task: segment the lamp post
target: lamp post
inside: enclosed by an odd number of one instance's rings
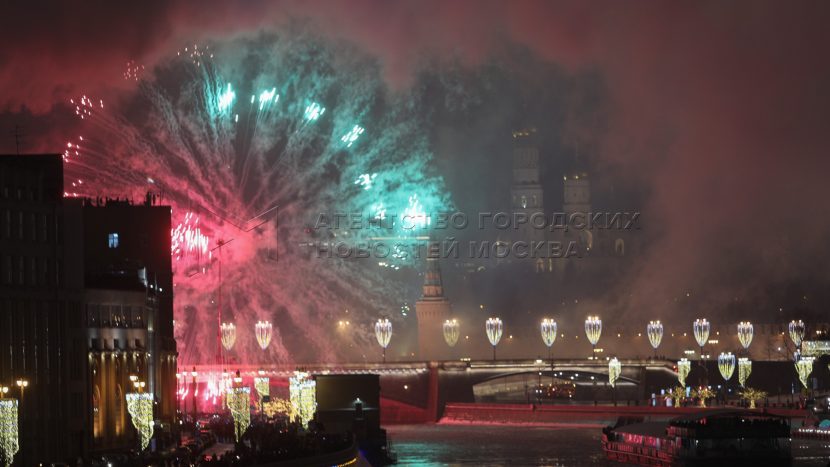
[[[792,320],[788,325],[789,335],[795,346],[797,350],[801,351],[801,345],[803,341],[805,335],[806,327],[802,320]]]
[[[661,342],[664,332],[664,328],[661,322],[659,320],[655,321],[650,321],[647,326],[647,335],[650,343],[654,350],[654,355],[656,361],[657,358],[657,350]]]
[[[225,350],[230,351],[233,347],[235,343],[236,337],[236,329],[234,323],[221,323],[220,327],[221,339],[221,343]]]
[[[609,383],[612,387],[613,401],[615,407],[617,405],[616,392],[616,383],[620,376],[621,372],[621,364],[617,358],[618,357],[613,357],[609,362],[608,369]]]
[[[693,330],[696,341],[700,348],[700,362],[705,374],[704,384],[708,383],[708,370],[705,365],[703,350],[705,344],[707,343],[710,332],[710,323],[704,318],[699,318],[694,321],[693,326]]]
[[[453,347],[456,345],[460,335],[459,323],[456,318],[455,319],[447,320],[443,323],[443,334],[445,341],[449,347]]]
[[[596,345],[601,335],[602,327],[602,323],[601,319],[597,316],[588,316],[585,321],[585,329],[586,335],[588,339],[592,346],[592,352],[591,359],[596,359]]]
[[[377,340],[379,344],[382,348],[383,361],[385,364],[385,353],[391,339],[392,333],[392,323],[388,319],[384,318],[382,319],[378,319],[375,325],[375,335]]]
[[[176,379],[176,417],[180,417],[180,406],[181,400],[183,393],[181,389],[181,381],[182,375],[179,371],[175,373]],[[174,425],[174,429],[176,428]]]
[[[25,410],[24,406],[25,402],[25,390],[29,384],[28,380],[24,378],[21,378],[15,381],[20,391],[20,431],[22,435],[20,438],[23,439],[27,439],[26,434],[24,422],[25,420]],[[26,449],[21,449],[21,465],[26,465]]]
[[[547,347],[548,351],[548,358],[552,371],[553,367],[553,363],[551,357],[551,350],[557,336],[558,327],[556,321],[553,319],[544,318],[541,323],[540,326],[541,335],[544,343]]]
[[[194,423],[195,427],[195,423],[197,408],[196,404],[197,404],[196,400],[198,393],[197,379],[198,373],[194,366],[190,374],[192,378],[193,393],[192,395],[193,405],[192,403],[193,409],[193,416],[192,416]]]
[[[255,325],[255,332],[258,344],[262,350],[266,350],[270,343],[271,342],[273,325],[268,321],[258,321]]]
[[[503,323],[501,319],[497,317],[492,317],[487,319],[485,325],[487,337],[493,348],[493,360],[496,361],[496,348],[501,338],[503,331]]]
[[[740,322],[737,327],[737,335],[740,342],[744,350],[748,350],[750,346],[754,336],[754,327],[751,322]]]

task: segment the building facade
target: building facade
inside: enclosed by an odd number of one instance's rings
[[[20,405],[20,451],[15,458],[15,465],[72,461],[97,453],[137,447],[137,437],[126,410],[125,394],[134,391],[133,380],[145,382],[145,390],[155,393],[157,431],[169,431],[175,417],[175,379],[176,351],[172,330],[172,273],[170,263],[170,207],[134,206],[128,203],[92,203],[86,200],[64,198],[61,155],[0,156],[0,386],[10,386]],[[19,388],[16,381],[26,381],[26,387]]]

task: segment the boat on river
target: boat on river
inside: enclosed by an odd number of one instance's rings
[[[621,418],[615,426],[603,428],[602,447],[608,459],[624,463],[655,466],[718,465],[777,465],[786,466],[792,463],[791,442],[791,426],[788,418],[751,410],[715,409],[678,417],[667,421],[653,421],[645,422],[641,419]]]

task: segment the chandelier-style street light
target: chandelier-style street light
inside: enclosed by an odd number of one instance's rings
[[[222,346],[228,351],[232,349],[235,343],[236,337],[236,329],[234,323],[222,323],[220,326]]]
[[[809,377],[813,369],[814,357],[804,356],[799,356],[795,364],[796,370],[798,374],[799,379],[805,389],[809,389]]]
[[[450,320],[446,320],[443,324],[443,334],[445,341],[449,347],[453,347],[457,344],[460,334],[460,327],[458,322],[455,318]]]
[[[751,322],[743,322],[743,321],[738,324],[737,329],[737,333],[739,341],[745,350],[749,348],[753,339],[754,333],[754,328]]]
[[[257,341],[261,349],[264,350],[268,347],[271,341],[273,328],[272,324],[268,321],[258,321],[255,325],[255,332]]]
[[[487,337],[493,348],[493,360],[496,361],[496,348],[502,336],[503,330],[503,323],[501,319],[497,317],[492,317],[487,319],[485,325]]]
[[[385,355],[386,349],[390,342],[392,334],[392,323],[388,319],[384,318],[382,319],[378,319],[375,325],[375,334],[377,341],[382,348],[383,356],[383,361],[385,364]]]
[[[718,357],[718,366],[720,373],[724,380],[728,382],[732,375],[733,375],[736,363],[736,359],[734,355],[730,352],[720,353]]]
[[[647,326],[647,334],[649,341],[655,352],[655,360],[657,357],[657,350],[662,340],[664,328],[661,322],[659,320],[655,321],[650,321]]]
[[[788,326],[789,335],[794,344],[796,348],[800,349],[805,335],[806,326],[802,320],[791,320]]]
[[[585,321],[585,332],[588,339],[592,346],[592,354],[591,359],[596,358],[596,345],[601,335],[602,327],[602,323],[601,319],[597,316],[588,316]]]
[[[551,355],[551,349],[556,339],[557,335],[558,327],[556,321],[553,319],[544,318],[540,325],[540,329],[543,342],[547,346],[548,350],[548,360],[551,361],[552,366]]]
[[[694,334],[696,341],[701,349],[701,355],[703,348],[708,341],[709,336],[710,332],[710,323],[705,319],[696,319],[693,324],[693,328]]]
[[[682,358],[677,362],[678,372],[678,380],[682,387],[686,388],[686,379],[691,369],[691,362],[686,358]]]
[[[615,356],[609,360],[608,366],[609,384],[613,387],[615,387],[621,373],[621,364],[617,358]]]
[[[752,369],[752,361],[748,358],[743,357],[738,359],[738,376],[739,384],[743,387],[745,387],[745,383],[751,373]]]

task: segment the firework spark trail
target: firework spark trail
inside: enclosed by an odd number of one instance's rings
[[[175,273],[176,327],[182,364],[213,363],[219,283],[217,267],[221,261],[223,321],[234,320],[240,336],[228,356],[242,362],[340,360],[351,343],[359,351],[373,346],[370,324],[381,314],[393,315],[405,299],[402,285],[373,259],[359,260],[315,256],[297,246],[314,240],[304,227],[313,225],[319,213],[358,212],[368,218],[416,212],[434,213],[450,207],[441,179],[433,174],[424,116],[418,114],[419,93],[390,95],[383,85],[377,64],[345,45],[335,45],[310,36],[284,38],[271,35],[252,40],[239,39],[188,52],[143,74],[138,88],[117,111],[95,109],[91,116],[78,109],[87,129],[78,155],[68,146],[67,180],[84,180],[78,196],[126,196],[141,200],[147,191],[159,192],[173,207],[173,234],[186,241],[178,254],[184,260]],[[399,223],[393,226],[316,232],[323,241],[345,241],[354,247],[376,236],[413,236]],[[265,353],[257,346],[253,326],[259,319],[274,322],[272,343]],[[344,309],[356,310],[354,334],[338,336],[332,324]],[[412,257],[382,259],[396,268],[414,264]],[[279,221],[255,215],[270,211],[279,205]],[[233,242],[206,257],[219,241]],[[196,233],[193,215],[199,218]]]

